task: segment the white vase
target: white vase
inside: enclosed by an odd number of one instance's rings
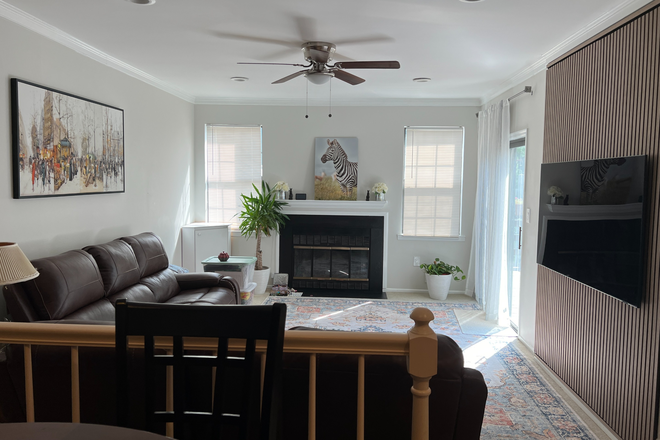
[[[439,300],[446,300],[448,294],[451,281],[453,277],[451,274],[445,275],[430,275],[427,273],[425,273],[426,279],[429,295],[432,299]]]
[[[268,283],[269,279],[270,271],[269,267],[264,266],[262,270],[254,270],[253,279],[251,280],[257,284],[253,294],[257,295],[265,293]]]
[[[376,197],[376,201],[385,201],[385,193],[377,193],[379,192],[375,193]]]

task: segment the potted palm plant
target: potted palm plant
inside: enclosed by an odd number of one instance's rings
[[[250,195],[241,194],[243,209],[240,215],[241,222],[240,227],[241,235],[248,238],[256,237],[256,261],[253,279],[257,284],[255,290],[255,294],[263,294],[267,287],[270,271],[269,267],[263,267],[261,243],[262,235],[270,236],[272,231],[277,233],[289,217],[282,213],[282,209],[287,203],[276,199],[276,194],[266,182],[262,181],[261,192],[253,183],[254,195],[251,191]]]
[[[457,266],[453,266],[439,260],[439,258],[435,258],[434,262],[429,264],[421,264],[420,269],[424,270],[429,294],[432,299],[441,300],[445,300],[448,294],[450,283],[452,278],[457,281],[463,280],[466,278],[461,269]],[[459,274],[461,274],[460,279]]]

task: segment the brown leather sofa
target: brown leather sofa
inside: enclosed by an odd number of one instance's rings
[[[233,280],[212,273],[179,275],[170,271],[159,239],[154,234],[141,234],[32,262],[42,274],[35,280],[5,291],[9,311],[15,320],[114,325],[114,300],[125,297],[131,300],[188,303],[238,303],[237,289]],[[451,338],[438,334],[438,374],[431,379],[430,412],[430,438],[436,440],[479,440],[487,395],[486,383],[479,371],[464,367],[462,351]],[[412,414],[411,380],[404,357],[365,355],[365,439],[393,439],[410,438]],[[357,424],[357,356],[322,354],[317,356],[317,440],[354,438]],[[70,351],[62,347],[32,346],[32,357],[36,421],[48,422],[71,422]],[[81,422],[116,425],[116,389],[114,349],[79,347]],[[309,355],[288,353],[284,356],[282,440],[307,439]],[[0,422],[25,422],[25,393],[22,346],[12,346],[0,355]],[[207,410],[206,405],[210,400],[210,371],[188,373],[186,386],[199,390],[200,402],[193,410]],[[144,427],[141,417],[145,397],[138,394],[131,398],[132,427]],[[132,360],[136,362],[132,379],[140,383],[144,374],[139,361],[142,353],[135,349]],[[228,387],[240,387],[240,379],[231,376]],[[131,248],[136,261],[128,257]]]
[[[38,321],[67,321],[71,320],[114,321],[114,302],[121,297],[133,301],[186,304],[240,304],[240,293],[238,285],[233,278],[221,276],[215,273],[191,273],[179,274],[169,269],[169,261],[160,238],[154,234],[148,232],[137,235],[121,238],[104,244],[88,246],[81,250],[72,250],[56,256],[33,260],[32,264],[41,274],[35,279],[3,289],[8,311],[13,321],[27,322]]]

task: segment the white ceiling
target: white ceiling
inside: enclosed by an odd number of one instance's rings
[[[487,0],[477,3],[467,3],[456,0],[239,0],[158,0],[151,6],[137,5],[124,0],[0,0],[0,15],[189,101],[200,103],[304,104],[306,80],[302,76],[283,84],[271,85],[273,81],[297,71],[301,67],[240,65],[236,62],[266,62],[305,63],[299,45],[308,39],[337,43],[337,53],[354,60],[399,60],[400,70],[350,70],[367,81],[353,87],[336,79],[332,81],[333,104],[480,104],[543,69],[547,62],[651,0]],[[309,102],[327,102],[330,86],[309,84]],[[431,83],[414,83],[414,77],[431,77]],[[240,83],[229,80],[234,76],[248,77],[249,81]]]

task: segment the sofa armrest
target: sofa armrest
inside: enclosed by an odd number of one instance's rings
[[[2,286],[3,293],[7,308],[7,310],[11,316],[11,320],[17,322],[29,322],[38,321],[39,317],[30,302],[27,294],[23,288],[24,283],[19,283],[5,286]]]
[[[207,272],[197,272],[193,273],[176,273],[175,276],[181,290],[186,290],[213,287],[218,286],[221,277],[217,273]]]
[[[457,419],[455,438],[462,439],[479,439],[483,421],[488,391],[483,375],[480,371],[470,368],[465,368],[463,374],[463,380]]]
[[[222,287],[228,288],[234,292],[236,297],[236,304],[241,304],[240,292],[240,288],[236,280],[229,276],[222,276],[218,285]]]

